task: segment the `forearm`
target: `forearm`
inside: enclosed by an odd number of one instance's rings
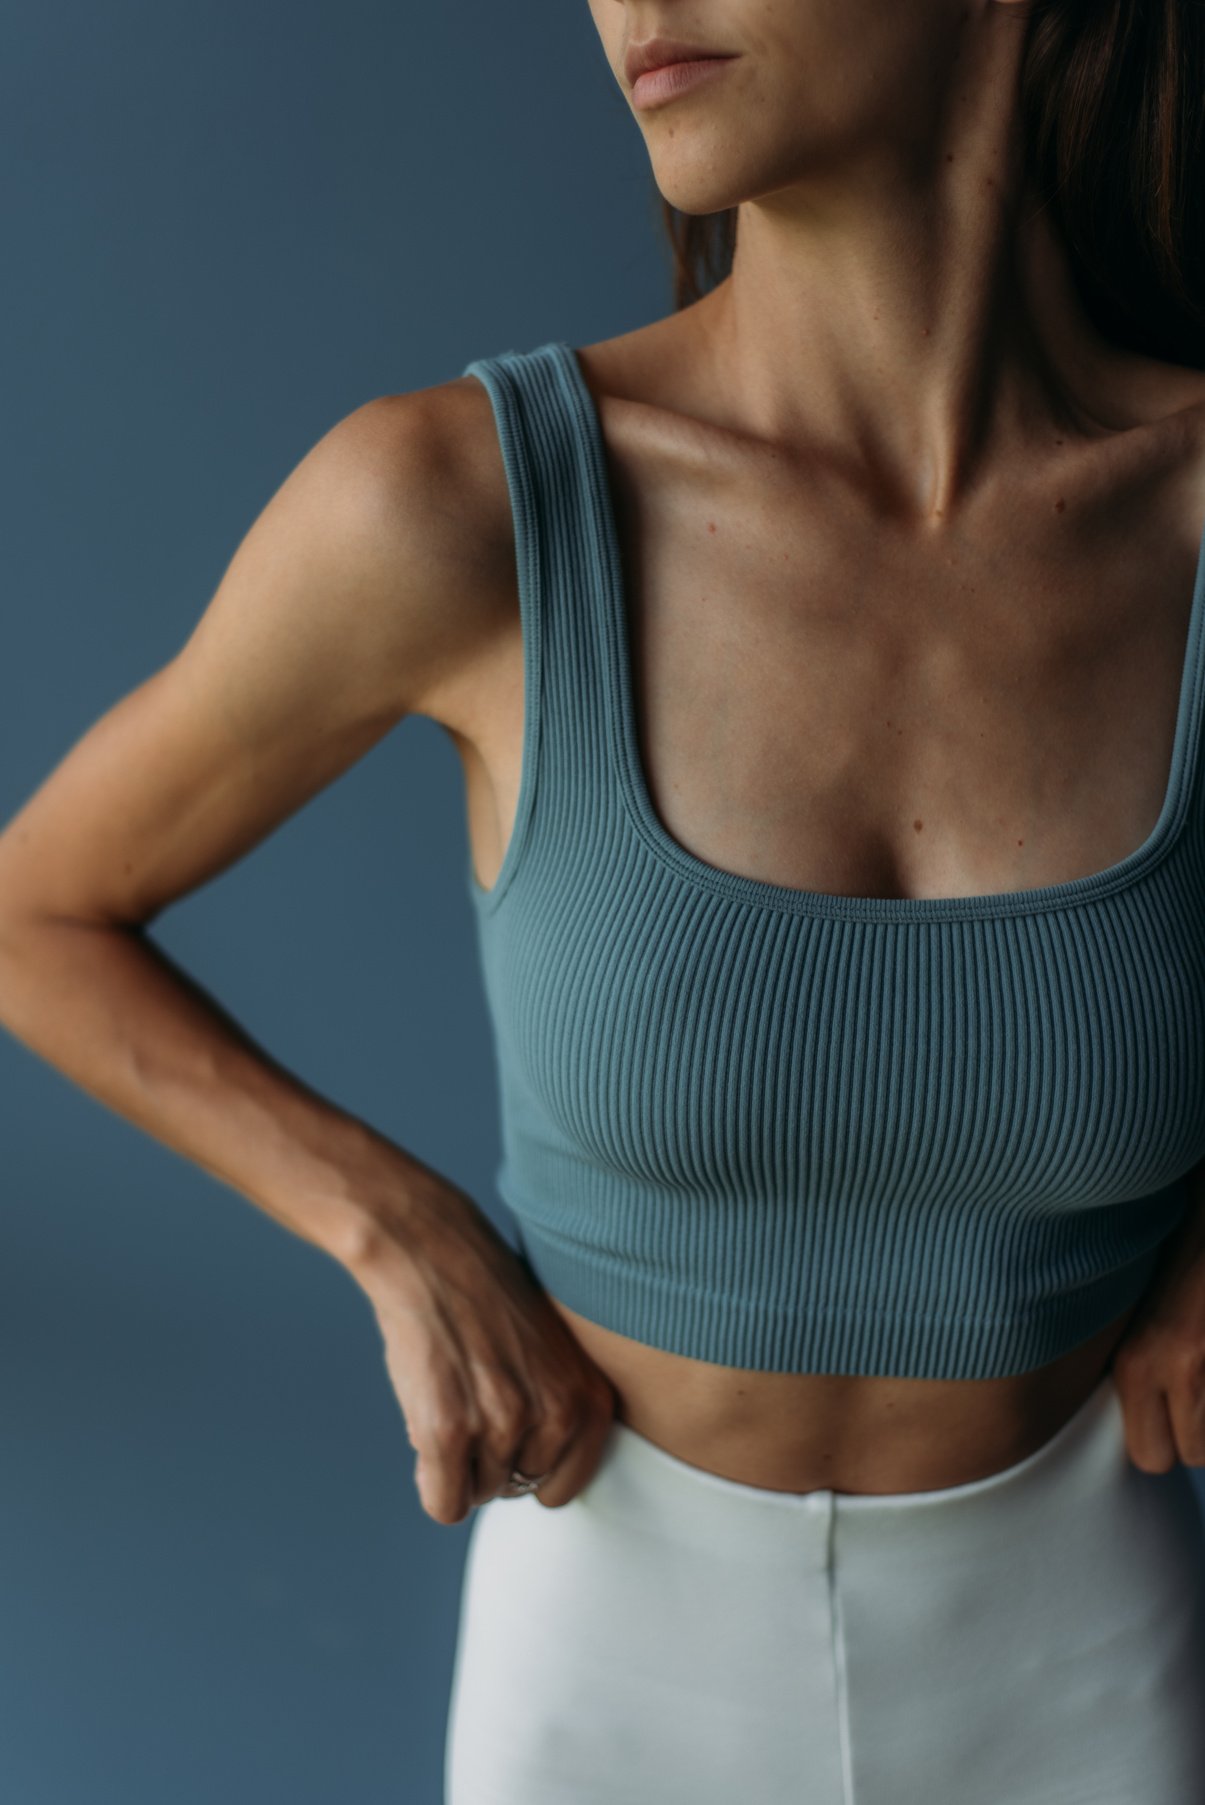
[[[236,1021],[142,931],[72,922],[0,920],[0,1025],[100,1102],[233,1188],[289,1229],[355,1272],[393,1225],[402,1225],[408,1198],[419,1198],[437,1175],[363,1122],[315,1093],[258,1047]]]

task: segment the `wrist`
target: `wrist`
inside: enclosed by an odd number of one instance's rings
[[[351,1118],[318,1185],[318,1193],[307,1210],[309,1238],[358,1281],[376,1270],[385,1252],[395,1249],[415,1234],[419,1220],[445,1182],[419,1160],[363,1122]]]

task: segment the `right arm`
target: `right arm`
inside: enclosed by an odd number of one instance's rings
[[[576,1405],[546,1395],[589,1376],[594,1404],[603,1396],[583,1353],[480,1210],[437,1173],[282,1068],[146,932],[162,909],[227,869],[412,712],[434,714],[459,695],[493,641],[487,565],[494,552],[479,504],[479,459],[462,438],[468,397],[457,383],[368,402],[334,426],[300,461],[243,537],[210,603],[176,657],[115,704],[76,742],[0,833],[0,1024],[98,1100],[215,1176],[342,1264],[374,1302],[412,1441],[429,1464],[425,1507],[444,1522],[498,1490],[522,1443],[528,1470],[544,1471],[578,1427]],[[578,1489],[583,1451],[569,1453],[556,1483]]]
[[[246,533],[208,607],[177,655],[112,707],[76,743],[0,834],[0,1022],[102,1103],[188,1157],[345,1263],[371,1238],[379,1199],[366,1192],[356,1168],[371,1139],[359,1125],[315,1098],[266,1056],[146,935],[159,912],[231,866],[422,702],[444,666],[457,660],[466,611],[440,607],[457,584],[453,535],[435,530],[434,462],[425,455],[435,411],[427,394],[371,401],[339,423],[303,458]]]

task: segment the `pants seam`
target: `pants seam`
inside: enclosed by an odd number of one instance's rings
[[[836,1724],[841,1765],[843,1805],[856,1805],[853,1783],[851,1745],[849,1727],[847,1670],[843,1611],[837,1572],[836,1550],[837,1498],[830,1496],[826,1557],[830,1612],[830,1650],[835,1688]]]

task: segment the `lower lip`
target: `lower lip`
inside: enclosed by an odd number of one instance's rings
[[[735,58],[728,56],[671,63],[644,73],[638,77],[631,90],[632,104],[638,108],[653,105],[679,96],[712,77]]]

